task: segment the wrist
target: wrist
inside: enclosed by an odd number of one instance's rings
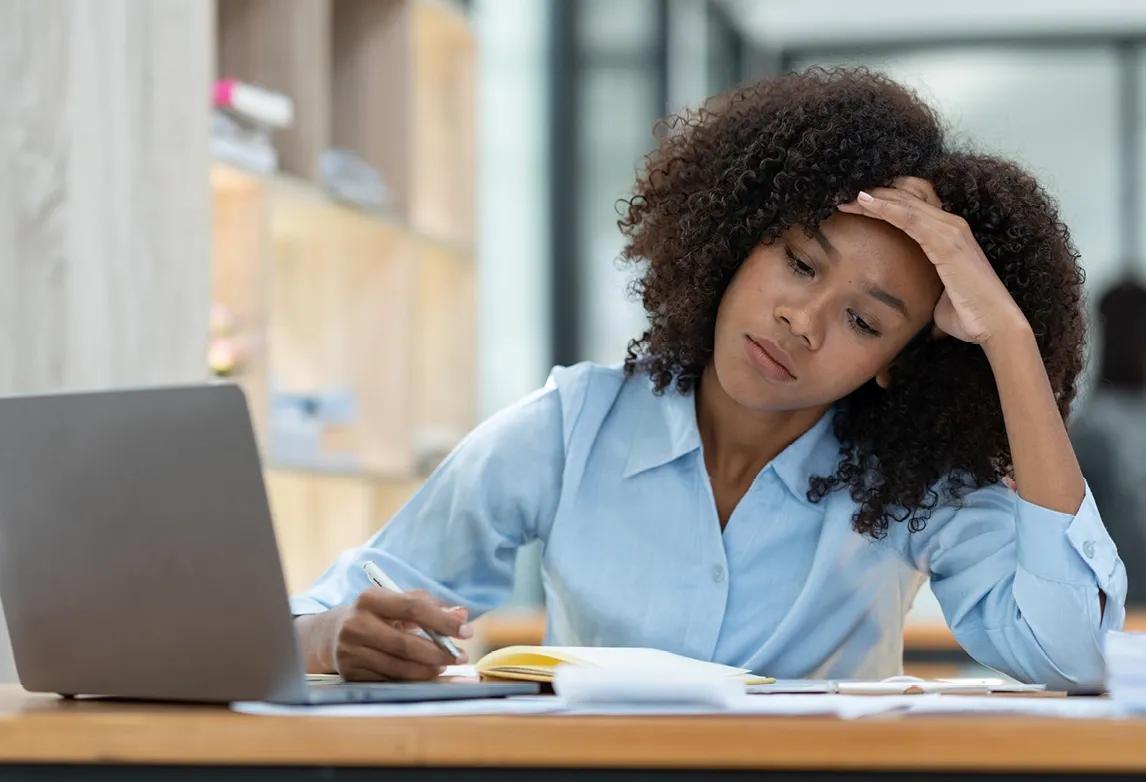
[[[340,608],[336,607],[320,613],[298,616],[294,621],[295,632],[303,655],[305,668],[310,673],[336,673],[332,652],[334,644],[334,636],[339,625]]]
[[[1037,343],[1034,338],[1033,329],[1023,313],[1016,307],[1014,312],[1005,317],[997,327],[992,329],[989,337],[980,344],[990,361],[1012,354],[1017,350],[1027,350],[1030,345],[1034,345],[1037,352]]]

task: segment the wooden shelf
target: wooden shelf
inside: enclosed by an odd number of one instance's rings
[[[249,173],[221,163],[216,165],[221,168],[226,168],[261,179],[272,191],[281,195],[319,206],[342,208],[407,235],[413,241],[440,251],[469,255],[475,253],[476,247],[472,239],[443,236],[427,231],[416,225],[396,210],[372,210],[362,209],[353,204],[343,202],[333,197],[316,184],[289,172],[279,172],[263,176]]]
[[[474,41],[464,10],[440,0],[217,0],[217,73],[286,93],[294,102],[294,126],[272,134],[283,173],[262,177],[217,164],[210,175],[216,198],[212,297],[232,314],[247,350],[233,377],[248,394],[265,461],[268,488],[289,585],[296,591],[317,576],[343,549],[359,544],[385,522],[416,489],[422,475],[476,423],[474,219]],[[354,152],[379,172],[393,198],[385,213],[368,212],[333,200],[321,187],[320,155],[332,146]],[[352,400],[352,415],[311,425],[304,414],[293,451],[272,438],[270,401],[275,394],[298,394],[306,404],[325,399]]]
[[[437,244],[419,243],[418,248],[418,292],[413,375],[414,390],[412,416],[416,430],[423,438],[432,437],[441,445],[459,442],[476,421],[477,377],[476,354],[477,350],[476,331],[477,311],[475,269],[471,256]]]
[[[473,238],[475,99],[473,72],[476,65],[474,40],[464,14],[454,6],[431,0],[335,0],[333,8],[332,86],[333,145],[355,151],[380,172],[392,192],[396,209],[420,229],[435,235],[463,240]]]
[[[347,478],[369,483],[385,484],[398,483],[414,480],[421,480],[420,476],[412,475],[408,473],[389,473],[318,464],[266,461],[264,465],[264,470],[286,474],[297,474],[309,476]]]
[[[267,418],[267,376],[266,343],[268,289],[265,282],[270,268],[266,186],[260,177],[227,166],[217,165],[211,168],[210,180],[213,197],[213,215],[211,289],[213,303],[223,307],[234,320],[232,339],[242,348],[243,367],[235,378],[245,390],[259,444],[265,451]]]
[[[414,3],[412,19],[414,93],[411,106],[410,187],[407,196],[410,221],[427,232],[457,238],[472,237],[474,232],[475,104],[474,74],[476,67],[475,43],[464,16],[454,7],[442,2]]]
[[[429,237],[393,215],[377,215],[334,201],[313,185],[289,176],[261,177],[224,165],[212,169],[216,216],[212,295],[234,315],[243,343],[249,347],[244,364],[234,377],[248,393],[264,453],[274,460],[267,447],[268,395],[272,393],[316,394],[347,390],[359,406],[357,420],[349,426],[332,426],[323,436],[324,452],[330,456],[345,455],[344,466],[291,465],[302,469],[408,477],[426,472],[437,461],[420,451],[446,452],[474,426],[476,415],[476,295],[472,245]]]
[[[391,194],[394,211],[425,234],[471,243],[474,231],[475,119],[475,42],[464,13],[457,6],[437,0],[218,0],[218,73],[282,91],[295,101],[295,126],[274,136],[283,169],[316,183],[320,182],[319,155],[333,146],[354,152],[379,172]]]
[[[359,411],[352,425],[331,428],[324,436],[324,451],[347,454],[363,470],[402,474],[414,472],[410,377],[413,370],[414,325],[417,312],[417,249],[407,233],[352,208],[303,195],[296,189],[271,188],[270,197],[270,226],[275,264],[270,282],[269,365],[271,393],[313,393],[346,389],[352,392]]]
[[[538,645],[542,643],[546,628],[546,615],[543,609],[512,609],[506,608],[487,613],[475,621],[475,640],[482,653],[514,645]]]
[[[320,179],[318,166],[319,154],[331,144],[329,73],[331,69],[331,0],[217,0],[217,57],[216,72],[218,76],[236,78],[287,94],[295,104],[293,127],[276,132],[274,139],[283,169],[316,182]]]
[[[303,590],[315,579],[346,549],[361,544],[383,526],[415,492],[421,483],[416,479],[378,480],[371,476],[363,476],[308,473],[291,470],[267,469],[265,479],[288,589],[292,593]]]
[[[472,248],[463,243],[430,238],[394,215],[374,215],[334,201],[315,186],[290,176],[262,177],[219,164],[210,173],[215,196],[213,297],[234,315],[237,332],[249,349],[235,378],[246,390],[267,466],[267,484],[288,583],[294,592],[312,582],[344,549],[360,544],[386,522],[420,485],[420,475],[433,464],[418,465],[417,438],[432,435],[446,451],[472,427],[476,394],[473,337],[476,312]],[[272,388],[279,392],[317,393],[339,388],[351,389],[359,403],[356,422],[330,428],[323,438],[324,448],[351,456],[350,467],[276,463],[268,450],[268,397]]]

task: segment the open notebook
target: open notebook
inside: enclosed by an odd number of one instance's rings
[[[772,678],[751,674],[745,669],[689,658],[661,650],[644,648],[525,646],[511,646],[496,650],[482,657],[474,667],[482,679],[505,679],[544,682],[553,682],[555,668],[562,664],[581,666],[663,672],[669,676],[675,671],[703,671],[720,673],[726,676],[742,678],[746,684],[765,684],[773,682]]]

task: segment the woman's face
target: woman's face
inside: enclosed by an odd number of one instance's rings
[[[771,244],[757,246],[743,263],[722,298],[716,322],[714,354],[715,372],[723,390],[739,404],[758,411],[792,410],[831,405],[874,377],[886,387],[890,363],[917,332],[929,324],[942,289],[937,273],[919,246],[902,232],[882,221],[838,212],[822,223],[815,237],[806,236],[802,227],[793,227]]]

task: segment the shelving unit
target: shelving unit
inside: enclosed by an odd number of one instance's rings
[[[474,211],[474,39],[463,11],[444,0],[218,0],[218,72],[289,94],[296,103],[295,126],[279,134],[276,144],[284,171],[313,182],[319,182],[318,156],[331,145],[353,151],[381,173],[393,195],[393,211],[425,234],[472,242]]]
[[[295,101],[295,124],[274,136],[282,173],[263,177],[221,164],[213,165],[214,223],[212,294],[231,316],[243,359],[233,377],[248,393],[266,468],[268,488],[290,589],[301,589],[344,549],[357,544],[383,524],[419,486],[428,469],[474,425],[476,401],[474,235],[474,40],[463,10],[442,0],[217,0],[217,73],[287,93]],[[332,199],[321,187],[318,156],[331,145],[352,151],[379,171],[393,198],[384,213],[368,212]],[[322,426],[313,459],[282,459],[272,422],[274,403],[284,397],[347,400],[343,417]]]

